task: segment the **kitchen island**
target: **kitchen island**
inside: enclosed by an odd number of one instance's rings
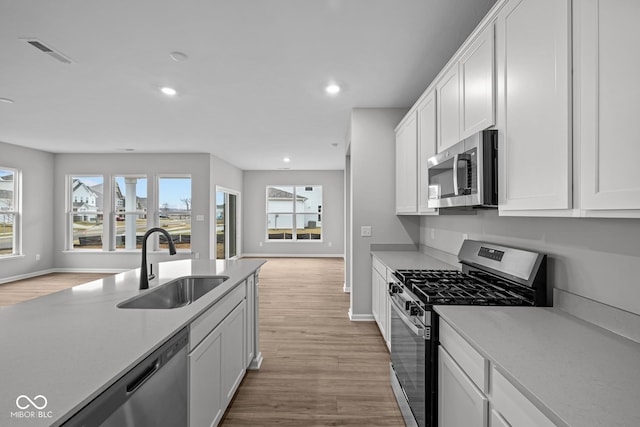
[[[133,270],[91,282],[36,299],[0,309],[0,340],[2,344],[0,355],[0,425],[39,426],[60,425],[163,344],[169,338],[188,325],[259,270],[264,260],[235,260],[229,261],[182,260],[156,264],[155,269],[156,278],[152,280],[148,291],[139,291],[139,269]],[[143,292],[150,292],[155,288],[176,278],[187,276],[221,276],[229,276],[228,280],[192,303],[183,307],[171,309],[122,309],[115,306]],[[261,357],[257,347],[253,354],[253,365],[258,367]],[[28,396],[36,406],[25,400],[17,402],[18,396]]]

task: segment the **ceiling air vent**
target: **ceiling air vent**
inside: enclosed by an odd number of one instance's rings
[[[62,63],[69,64],[73,62],[70,59],[61,53],[46,45],[38,39],[30,38],[25,38],[21,40],[23,40],[32,46],[45,53]]]

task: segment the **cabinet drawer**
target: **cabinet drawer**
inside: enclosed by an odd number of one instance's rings
[[[552,427],[556,425],[550,420],[527,398],[501,374],[493,367],[492,372],[493,387],[492,400],[493,406],[508,423],[509,425],[521,427]]]
[[[386,266],[381,262],[374,256],[372,256],[372,265],[375,270],[384,278],[386,277]]]
[[[212,307],[193,321],[190,326],[190,351],[194,349],[236,306],[246,297],[246,289],[245,282],[243,281],[219,301],[215,303]]]
[[[474,383],[479,388],[486,393],[488,392],[488,361],[479,353],[447,323],[441,319],[439,328],[440,338],[440,343]]]

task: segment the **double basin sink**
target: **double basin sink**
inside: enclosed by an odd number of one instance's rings
[[[171,309],[185,306],[195,301],[228,280],[229,276],[187,276],[172,281],[154,288],[142,294],[118,304],[116,307],[126,309]]]

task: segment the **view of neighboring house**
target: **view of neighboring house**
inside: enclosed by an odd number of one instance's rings
[[[13,175],[5,175],[0,177],[0,211],[5,210],[10,210],[14,208],[12,207],[13,200],[14,182]]]

